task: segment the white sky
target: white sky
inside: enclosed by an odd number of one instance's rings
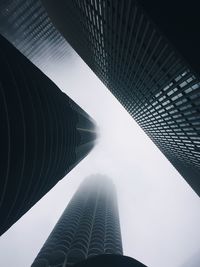
[[[117,188],[124,254],[133,257],[151,267],[179,267],[194,255],[200,254],[200,199],[190,188],[184,180],[152,142],[143,132],[121,105],[77,55],[72,52],[65,66],[49,66],[47,73],[59,87],[73,99],[95,119],[100,129],[100,137],[98,143],[91,153],[81,162],[9,230],[0,238],[0,267],[25,267],[30,266],[50,232],[82,180],[89,175],[99,173],[109,176],[113,181]],[[200,267],[200,258],[199,264],[193,267]]]

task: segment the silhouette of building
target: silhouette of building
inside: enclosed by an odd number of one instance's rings
[[[140,262],[139,262],[132,258],[125,256],[114,254],[104,254],[102,255],[98,255],[83,261],[74,265],[74,267],[148,267],[146,266]],[[63,266],[66,267],[68,266]]]
[[[0,140],[0,146],[1,150],[0,157],[0,216],[1,220],[0,225],[0,236],[27,211],[57,183],[62,178],[83,158],[87,155],[93,146],[96,137],[94,121],[75,103],[66,95],[34,65],[5,39],[0,36],[0,119],[1,123]]]
[[[88,178],[82,183],[73,197],[62,215],[33,263],[32,267],[45,266],[66,266],[62,264],[72,265],[91,257],[101,254],[122,254],[122,245],[118,210],[116,193],[113,183],[107,178],[101,175],[95,175]]]
[[[110,90],[179,172],[200,196],[200,96],[199,63],[200,55],[199,48],[200,44],[199,39],[198,24],[194,22],[199,20],[198,7],[195,11],[196,4],[179,4],[157,1],[112,0],[104,1],[95,0],[87,1],[62,0],[58,2],[42,0],[53,22],[61,33],[94,72]],[[170,16],[172,13],[172,22]]]

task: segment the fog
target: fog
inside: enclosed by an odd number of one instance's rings
[[[111,178],[116,186],[117,191],[122,235],[124,254],[133,257],[151,267],[180,267],[200,250],[200,202],[199,198],[164,156],[140,128],[133,119],[80,58],[72,51],[68,61],[61,65],[49,65],[45,72],[57,85],[96,120],[100,132],[98,141],[95,147],[87,157],[83,160],[46,195],[12,227],[0,238],[0,266],[11,267],[25,267],[30,266],[52,229],[82,180],[89,175],[98,173],[103,174]]]

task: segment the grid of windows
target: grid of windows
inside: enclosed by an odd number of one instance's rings
[[[174,49],[138,4],[133,0],[77,0],[59,1],[59,5],[54,1],[41,0],[49,10],[48,4],[53,6],[53,13],[50,9],[50,14],[60,31],[73,47],[122,104],[195,190],[200,194],[200,189],[195,188],[199,181],[200,169],[200,117],[200,98],[199,77]],[[26,0],[3,0],[0,5],[0,30],[11,42],[39,67],[44,71],[49,62],[61,63],[67,57],[71,50],[64,39],[54,27],[40,1]],[[59,11],[59,15],[55,20],[52,15]],[[59,26],[55,21],[60,19]],[[183,170],[187,164],[187,172]]]
[[[151,137],[165,154],[170,154],[170,151],[173,150],[173,157],[176,157],[186,163],[198,167],[200,160],[200,138],[199,134],[200,128],[200,115],[198,111],[198,107],[200,103],[200,94],[199,90],[200,84],[194,75],[188,70],[178,76],[173,80],[158,93],[147,103],[134,114],[136,121],[138,121],[142,127]]]
[[[102,254],[122,254],[122,245],[118,211],[116,194],[114,186],[108,178],[100,175],[96,175],[86,179],[80,186],[56,225],[32,265],[32,267],[43,266],[65,266],[65,264],[72,265],[87,258]]]
[[[62,64],[70,55],[73,51],[62,36],[55,28],[51,22],[40,0],[2,0],[0,4],[0,33],[14,45],[21,52],[37,66],[44,71],[52,64]]]
[[[78,0],[60,1],[59,6],[51,1],[43,1],[52,19],[60,31],[67,40],[128,111],[161,150],[186,179],[193,188],[200,194],[200,187],[196,188],[200,175],[200,81],[197,75],[160,32],[135,0]],[[186,164],[188,172],[183,171]],[[53,16],[59,13],[59,19]]]

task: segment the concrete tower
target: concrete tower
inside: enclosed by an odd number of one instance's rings
[[[0,119],[1,123],[0,140],[0,218],[0,236],[41,198],[83,158],[87,155],[92,148],[96,137],[95,124],[91,117],[66,95],[49,79],[11,44],[7,40],[0,36]]]
[[[88,178],[82,183],[70,202],[54,228],[32,265],[32,267],[47,266],[59,266],[72,265],[94,256],[104,254],[122,254],[122,245],[120,227],[117,201],[115,188],[111,180],[101,175],[95,175]]]

